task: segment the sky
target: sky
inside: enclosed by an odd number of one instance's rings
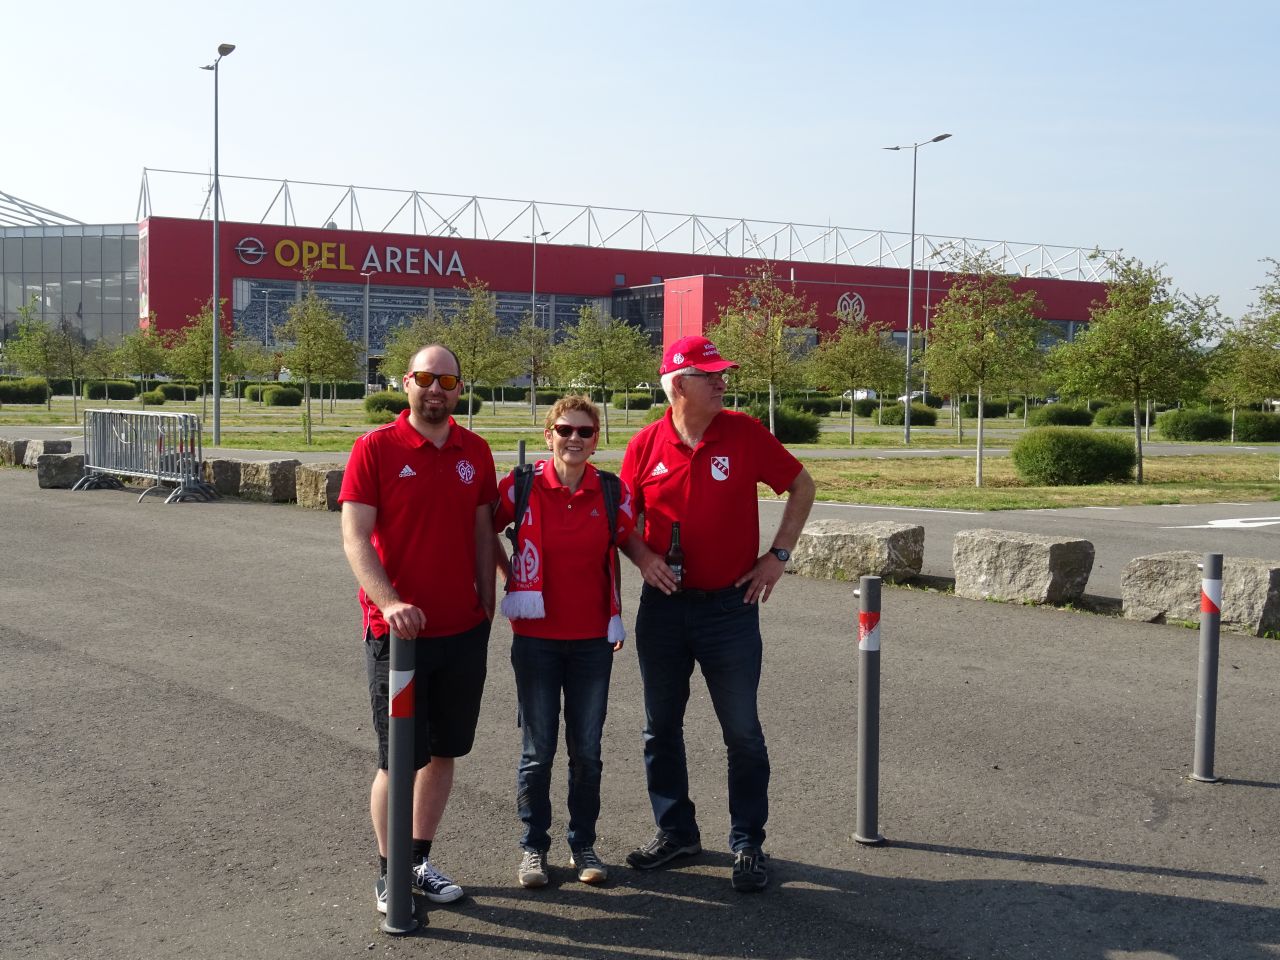
[[[1218,296],[1229,317],[1244,312],[1267,273],[1262,257],[1280,257],[1280,113],[1273,41],[1280,35],[1280,5],[1269,2],[946,2],[575,2],[337,2],[204,4],[11,0],[5,4],[0,189],[86,222],[133,221],[144,167],[208,172],[212,167],[212,73],[201,70],[224,41],[238,45],[219,69],[221,173],[239,175],[906,231],[911,217],[911,154],[880,149],[954,134],[918,150],[917,229],[925,234],[1114,249],[1165,269],[1184,292]],[[193,179],[190,196],[167,197],[162,214],[197,217],[204,196]],[[262,211],[227,209],[233,219],[258,219]]]

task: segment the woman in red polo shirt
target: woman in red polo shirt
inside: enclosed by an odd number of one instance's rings
[[[601,742],[614,651],[621,648],[623,637],[616,584],[617,557],[612,545],[626,540],[635,526],[630,494],[623,486],[616,513],[616,530],[611,533],[600,475],[588,461],[598,445],[599,413],[587,397],[572,395],[559,399],[547,415],[544,436],[552,458],[535,464],[528,511],[518,530],[518,543],[508,571],[508,588],[500,609],[511,619],[514,637],[511,658],[515,673],[523,740],[517,775],[517,809],[524,828],[520,843],[524,853],[516,876],[524,888],[547,885],[547,854],[551,841],[550,775],[559,735],[560,702],[563,693],[566,744],[569,756],[568,825],[569,864],[583,883],[604,883],[608,871],[594,850],[600,802]],[[514,521],[515,472],[500,482],[495,529],[502,530]]]

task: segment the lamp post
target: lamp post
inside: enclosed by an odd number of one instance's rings
[[[897,151],[911,148],[913,155],[913,166],[911,216],[911,245],[909,261],[906,339],[907,347],[905,381],[904,444],[910,445],[912,377],[912,337],[915,243],[917,168],[918,147],[930,143],[935,143],[949,138],[953,134],[943,133],[928,140],[905,145],[890,146],[882,149]]]
[[[269,339],[270,321],[269,317],[270,289],[264,289],[264,338],[263,342],[264,348],[269,347]]]
[[[221,392],[220,335],[220,305],[219,298],[220,276],[219,245],[220,193],[219,170],[219,116],[218,81],[220,60],[229,55],[235,50],[235,44],[223,43],[218,46],[218,57],[210,64],[201,69],[214,71],[214,143],[212,227],[213,265],[213,287],[211,304],[213,316],[212,345],[213,413],[213,446],[220,445],[220,396]]]
[[[367,393],[369,378],[369,319],[370,297],[370,279],[377,271],[361,271],[366,282],[365,287],[363,309],[363,334],[362,338],[363,348],[363,382]]]
[[[525,235],[532,243],[532,263],[531,294],[531,316],[536,326],[537,320],[536,297],[537,257],[537,242],[539,238],[548,236],[550,232],[545,230],[540,232],[536,232],[530,235]]]

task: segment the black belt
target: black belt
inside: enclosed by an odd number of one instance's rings
[[[683,589],[675,593],[668,595],[646,583],[643,591],[654,599],[663,599],[673,601],[681,601],[691,603],[699,603],[729,599],[742,596],[746,589],[745,585],[741,586],[732,586],[717,590]]]

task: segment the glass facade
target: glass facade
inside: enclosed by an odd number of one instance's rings
[[[0,339],[7,339],[16,329],[19,308],[35,300],[37,316],[47,322],[58,323],[65,321],[80,332],[87,345],[102,339],[114,344],[138,325],[138,232],[136,224],[0,227]]]
[[[447,318],[465,306],[467,295],[464,288],[418,288],[369,284],[369,346],[371,357],[382,354],[390,334],[399,327],[408,325],[414,317],[435,308]],[[288,308],[302,296],[303,284],[299,281],[235,279],[233,286],[233,321],[236,337],[274,346],[276,331],[286,320]],[[356,343],[362,342],[365,286],[361,284],[315,283],[315,292],[344,317],[349,338]],[[580,308],[597,302],[594,298],[544,294],[537,295],[538,322],[545,326],[549,321],[558,338],[568,326],[576,324]],[[514,330],[530,309],[530,293],[495,292],[499,325],[504,332]]]
[[[661,346],[663,339],[664,313],[664,286],[660,283],[615,291],[612,300],[612,316],[641,329],[655,347]]]

